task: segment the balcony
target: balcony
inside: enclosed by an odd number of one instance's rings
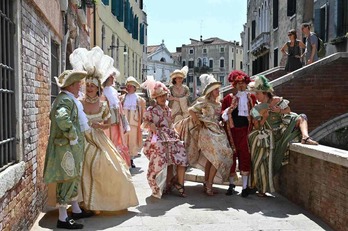
[[[268,51],[270,47],[270,32],[264,32],[257,36],[251,43],[251,52],[254,56],[258,56],[265,52],[266,51]]]
[[[204,66],[204,65],[200,67],[194,67],[194,72],[197,73],[201,74],[211,72],[212,68],[211,70],[208,66]]]

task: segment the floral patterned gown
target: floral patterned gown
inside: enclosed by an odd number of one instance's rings
[[[179,140],[178,136],[172,127],[171,118],[171,111],[169,107],[162,108],[158,105],[148,107],[144,115],[144,121],[141,127],[148,127],[152,123],[154,123],[157,129],[156,135],[158,140],[152,142],[153,134],[150,132],[144,144],[143,152],[149,161],[149,164],[147,176],[148,182],[152,190],[152,194],[154,197],[161,198],[164,189],[166,185],[167,169],[169,165],[188,166],[186,151],[182,141]]]
[[[85,156],[83,166],[82,179],[81,183],[82,195],[85,207],[90,210],[111,211],[123,210],[138,205],[138,201],[130,172],[125,161],[110,139],[106,135],[102,129],[97,129],[91,128],[91,133],[86,133],[85,152]],[[106,102],[102,102],[100,107],[100,111],[95,114],[86,114],[89,122],[96,121],[101,122],[110,118],[109,109]]]
[[[217,173],[215,181],[216,182],[222,183],[229,180],[230,170],[233,163],[233,152],[230,146],[228,139],[224,130],[219,126],[218,121],[220,117],[221,109],[221,103],[213,103],[208,101],[204,98],[200,98],[192,107],[192,109],[197,115],[203,126],[196,126],[190,117],[182,120],[175,124],[175,129],[179,132],[180,139],[184,140],[185,145],[188,157],[189,164],[204,171],[205,165],[207,160],[211,162],[213,166],[217,169]]]

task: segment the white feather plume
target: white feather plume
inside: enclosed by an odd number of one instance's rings
[[[212,74],[202,74],[199,78],[201,82],[201,89],[204,89],[209,83],[216,82],[216,80]]]
[[[188,66],[184,66],[181,70],[181,71],[184,75],[186,78],[189,68],[188,70]]]
[[[140,85],[141,87],[150,91],[152,91],[154,89],[156,82],[154,78],[154,76],[150,75],[148,75],[147,78],[147,80]]]
[[[84,69],[84,64],[89,61],[87,56],[88,50],[85,48],[78,48],[74,50],[72,54],[70,54],[69,59],[72,66],[74,70],[82,71],[86,69]]]

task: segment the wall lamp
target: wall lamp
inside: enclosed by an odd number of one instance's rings
[[[117,50],[119,47],[123,47],[124,49],[123,54],[126,55],[127,55],[127,47],[125,46],[109,45],[111,46],[107,49],[110,50],[112,50],[116,48]]]

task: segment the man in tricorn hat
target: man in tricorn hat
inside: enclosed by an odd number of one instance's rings
[[[81,81],[87,74],[85,71],[79,71],[65,70],[59,77],[55,77],[57,84],[61,89],[61,91],[53,103],[50,114],[51,125],[50,126],[50,134],[46,154],[44,170],[44,179],[45,183],[49,184],[49,190],[54,194],[53,198],[49,198],[59,209],[59,217],[57,223],[57,228],[72,229],[82,229],[84,225],[74,222],[78,219],[92,216],[94,214],[80,209],[77,201],[78,189],[81,177],[81,168],[83,160],[84,148],[84,139],[83,132],[89,129],[87,117],[83,111],[82,105],[77,99],[79,92]],[[70,202],[72,206],[72,213],[70,218],[67,213],[67,206]]]
[[[243,185],[242,188],[242,197],[247,197],[250,191],[248,187],[248,176],[250,175],[251,165],[251,156],[248,145],[248,135],[251,129],[251,118],[249,112],[256,102],[255,96],[246,91],[247,86],[251,81],[250,77],[245,73],[238,70],[234,70],[228,75],[228,80],[232,85],[234,92],[225,96],[222,102],[222,109],[224,112],[221,117],[226,121],[225,125],[225,129],[230,141],[231,146],[234,150],[233,163],[230,174],[230,185],[225,195],[232,195],[234,190],[234,177],[236,177],[236,159],[238,159],[238,167],[242,176]]]

